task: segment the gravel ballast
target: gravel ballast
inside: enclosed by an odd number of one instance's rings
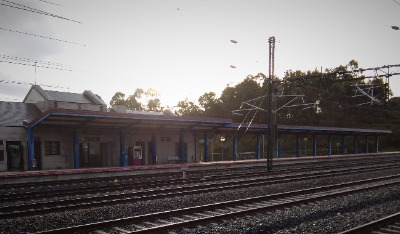
[[[220,222],[216,225],[209,225],[182,230],[175,232],[188,233],[303,233],[328,233],[341,231],[354,226],[377,219],[389,214],[400,212],[400,186],[392,186],[392,187],[361,193],[344,198],[332,199],[307,205],[280,210],[275,212],[259,213],[249,216]],[[395,174],[399,173],[398,169],[375,172],[362,173],[321,179],[313,179],[299,182],[265,186],[260,186],[251,188],[204,193],[193,195],[147,201],[94,208],[53,213],[49,214],[0,220],[0,233],[17,233],[34,232],[76,225],[143,214],[212,203],[216,202],[290,191],[295,190],[344,182]]]

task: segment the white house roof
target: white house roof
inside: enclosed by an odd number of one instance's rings
[[[35,105],[30,103],[12,102],[4,102],[0,101],[0,126],[7,127],[20,127],[24,126],[23,123],[24,120],[30,120],[34,119],[41,114],[41,112]]]
[[[94,94],[90,91],[87,90],[80,94],[80,93],[63,92],[59,91],[44,90],[38,85],[33,85],[31,89],[35,89],[44,98],[50,101],[67,102],[83,104],[95,104],[106,105],[106,104],[101,98]],[[26,99],[28,95],[24,98]]]

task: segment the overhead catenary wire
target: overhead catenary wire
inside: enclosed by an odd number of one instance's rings
[[[243,111],[247,110],[247,113],[240,124],[236,130],[235,135],[238,132],[245,122],[251,111],[255,109],[256,110],[248,124],[246,129],[245,132],[247,132],[251,125],[253,121],[259,110],[262,110],[261,106],[263,103],[267,95],[268,90],[266,88],[265,93],[263,91],[260,93],[264,93],[263,95],[257,98],[253,99],[247,102],[254,101],[256,101],[261,100],[259,104],[256,103],[252,109],[242,109],[243,105],[245,104],[249,105],[248,103],[244,102],[243,101],[238,111],[233,111],[233,113],[235,113],[241,110]]]
[[[44,15],[48,16],[65,20],[77,23],[82,24],[82,22],[64,17],[54,14],[47,12],[34,8],[20,4],[7,0],[2,0],[3,2],[10,3],[8,4],[0,3],[0,5],[9,7],[30,12]],[[10,4],[12,5],[9,5]]]
[[[24,32],[0,27],[0,30],[2,30],[17,33],[26,35],[31,36],[47,39],[57,41],[71,44],[78,45],[85,47],[86,45],[84,44],[73,42],[65,40],[49,37],[35,34],[31,33]]]
[[[351,16],[368,21],[372,23],[378,24],[386,26],[395,30],[398,30],[399,29],[398,26],[394,26],[384,23],[383,23],[379,21],[370,19],[359,15],[353,14],[351,14],[342,10],[339,10],[339,12],[350,15]],[[394,1],[397,3],[399,2]]]

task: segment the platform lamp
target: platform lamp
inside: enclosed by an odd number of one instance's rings
[[[222,156],[221,161],[223,161],[223,156],[224,144],[225,140],[226,140],[224,136],[222,136],[221,135],[220,140],[222,144],[222,149],[221,154]]]

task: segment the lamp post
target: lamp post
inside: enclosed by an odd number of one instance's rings
[[[226,137],[222,136],[221,135],[220,140],[222,144],[222,150],[221,154],[222,156],[221,161],[223,161],[223,156],[224,144],[225,138]]]
[[[274,71],[274,59],[275,41],[275,37],[270,37],[268,41],[269,43],[269,76],[268,80],[269,86],[269,91],[268,96],[269,94],[268,107],[268,141],[267,162],[267,171],[271,171],[272,169],[272,159],[274,143],[275,124],[273,120],[274,119],[273,114],[274,110],[273,109],[273,100],[274,85],[273,81]]]

